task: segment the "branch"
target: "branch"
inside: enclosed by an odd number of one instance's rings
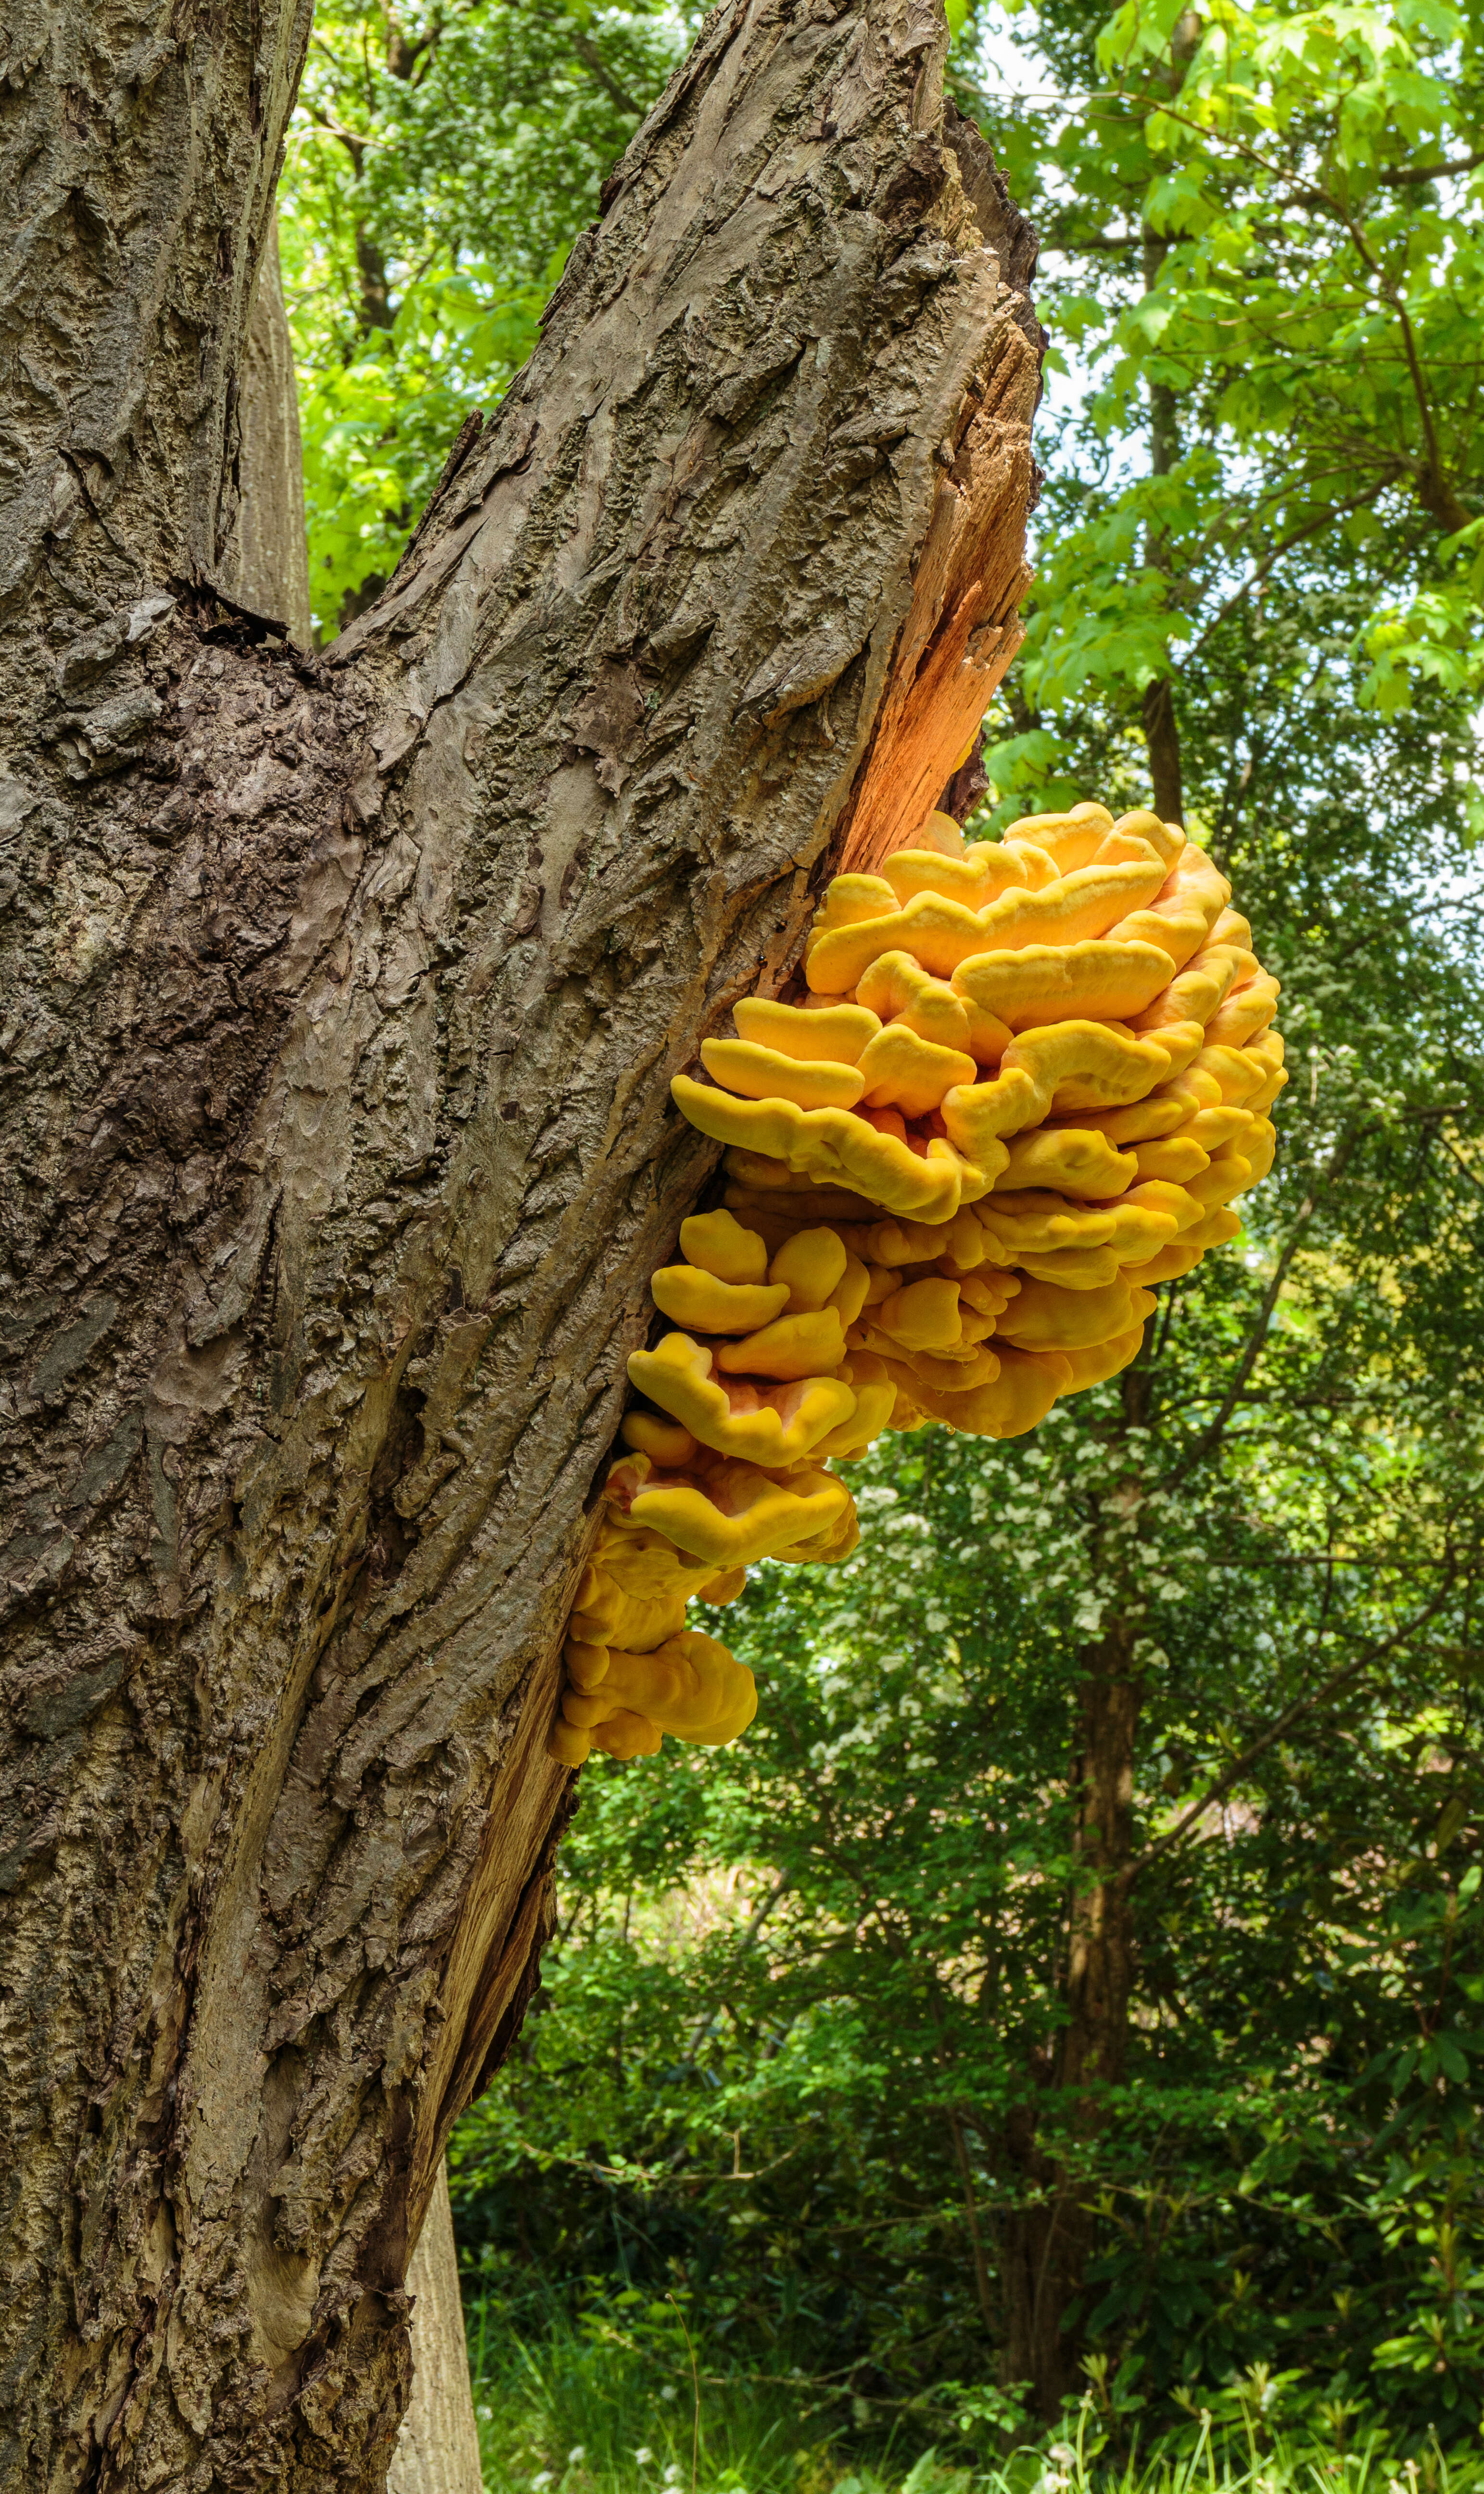
[[[1451,1566],[1446,1579],[1431,1601],[1393,1636],[1370,1648],[1333,1674],[1309,1697],[1295,1700],[1264,1734],[1237,1758],[1188,1809],[1174,1826],[1158,1839],[1119,1873],[1114,1886],[1126,1891],[1146,1868],[1172,1848],[1204,1813],[1245,1778],[1246,1774],[1298,1721],[1317,1711],[1369,1666],[1408,1641],[1439,1609],[1455,1579]]]
[[[1298,543],[1317,533],[1337,520],[1375,501],[1386,486],[1384,478],[1298,528],[1286,536],[1226,600],[1189,650],[1182,654],[1182,665],[1201,652],[1210,637],[1245,598],[1267,579],[1283,556]]]
[[[1430,402],[1410,318],[1404,302],[1345,203],[1313,184],[1299,189],[1292,177],[1252,144],[1237,138],[1231,132],[1220,133],[1177,110],[1172,104],[1162,104],[1154,108],[1199,137],[1207,145],[1217,137],[1284,186],[1294,204],[1317,207],[1330,214],[1348,234],[1363,266],[1369,271],[1399,324],[1407,363],[1421,422],[1427,456],[1424,475],[1417,480],[1419,500],[1435,518],[1422,487],[1425,483],[1435,492],[1446,490]],[[1131,90],[1124,91],[1132,105],[1140,103]],[[1465,513],[1456,526],[1466,525],[1470,514]]]
[[[1046,250],[1070,257],[1081,252],[1116,252],[1138,246],[1142,237],[1136,233],[1107,235],[1102,234],[1075,240],[1055,239],[1045,245]]]
[[[570,38],[572,47],[620,109],[642,120],[646,109],[644,105],[632,97],[609,70],[597,46],[587,34],[573,29]]]
[[[1167,1475],[1163,1487],[1170,1490],[1217,1446],[1261,1351],[1277,1301],[1309,1222],[1324,1193],[1343,1172],[1360,1138],[1360,1129],[1352,1129],[1337,1149],[1328,1166],[1301,1206],[1287,1241],[1280,1257],[1234,1377],[1214,1417],[1196,1444]]]
[[[1378,182],[1388,187],[1398,187],[1422,183],[1446,176],[1467,172],[1484,162],[1484,148],[1474,150],[1459,160],[1439,162],[1425,166],[1389,168],[1377,172]]]

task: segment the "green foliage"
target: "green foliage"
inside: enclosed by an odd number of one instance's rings
[[[1037,795],[1057,774],[1051,713],[1099,698],[1125,716],[1149,681],[1204,659],[1232,609],[1255,612],[1268,584],[1306,564],[1346,577],[1345,647],[1363,658],[1360,699],[1386,712],[1405,706],[1422,683],[1476,697],[1481,593],[1478,296],[1484,274],[1481,84],[1476,14],[1427,0],[1346,8],[1125,2],[1111,17],[1081,0],[1045,0],[1007,18],[1046,85],[1025,101],[998,82],[999,17],[970,19],[957,46],[957,81],[1048,247],[1039,304],[1051,331],[1056,433],[1030,633],[1016,689],[1017,728],[1044,741],[1000,748],[1004,793]]]
[[[390,573],[467,413],[494,405],[537,340],[539,318],[576,234],[598,216],[600,184],[684,46],[681,19],[659,0],[602,10],[579,0],[540,11],[499,0],[399,16],[378,0],[321,0],[279,198],[286,292],[299,371],[312,593],[321,639]]]

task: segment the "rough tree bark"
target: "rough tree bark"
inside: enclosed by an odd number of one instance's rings
[[[234,569],[227,580],[234,595],[259,614],[287,620],[291,638],[307,650],[313,640],[296,378],[281,283],[275,228],[264,253],[250,319],[241,391],[241,440],[236,475],[240,503]],[[447,2176],[442,2165],[409,2264],[410,2392],[387,2476],[387,2494],[483,2494]]]
[[[408,2386],[407,2267],[453,2119],[506,2052],[533,1985],[571,1779],[543,1756],[562,1615],[655,1266],[712,1160],[669,1108],[667,1080],[742,989],[787,979],[818,881],[936,796],[1015,641],[1038,365],[1025,233],[967,133],[943,130],[943,17],[924,0],[726,0],[633,142],[552,304],[542,346],[491,424],[468,426],[396,580],[321,664],[285,646],[218,592],[233,554],[236,372],[308,16],[301,0],[187,25],[177,13],[48,10],[22,0],[0,90],[5,484],[3,1150],[7,1199],[4,1882],[7,2272],[0,2484],[32,2488],[372,2488],[383,2480]]]

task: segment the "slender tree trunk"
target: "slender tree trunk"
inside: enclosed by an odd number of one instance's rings
[[[1007,2321],[1006,2380],[1030,2383],[1041,2417],[1054,2421],[1066,2398],[1081,2390],[1081,2335],[1076,2319],[1096,2240],[1090,2170],[1109,2117],[1107,2092],[1125,2077],[1135,1968],[1133,1904],[1123,1873],[1135,1853],[1135,1763],[1144,1684],[1138,1654],[1140,1621],[1118,1567],[1109,1571],[1109,1602],[1103,1633],[1081,1650],[1076,1739],[1069,1778],[1074,1804],[1073,1880],[1062,1996],[1066,2017],[1054,2064],[1036,2072],[1041,2122],[1027,2107],[1007,2143],[1023,2204],[1004,2228]],[[1125,1370],[1120,1382],[1124,1434],[1146,1421],[1150,1372],[1140,1365]],[[1040,2131],[1053,2123],[1063,2145],[1059,2157],[1045,2144]]]
[[[1091,2168],[1109,2118],[1106,2092],[1124,2078],[1133,1980],[1132,1919],[1129,1898],[1118,1874],[1132,1857],[1134,1769],[1142,1683],[1135,1658],[1136,1627],[1127,1617],[1114,1617],[1105,1634],[1083,1650],[1078,1753],[1072,1773],[1077,1807],[1074,1840],[1074,1877],[1065,1993],[1067,2019],[1055,2079],[1058,2119],[1069,2139],[1038,2228],[1031,2325],[1030,2371],[1043,2416],[1054,2419],[1064,2399],[1082,2388],[1078,2318],[1096,2236]]]
[[[1152,781],[1154,809],[1161,819],[1183,825],[1183,777],[1178,725],[1174,710],[1172,678],[1168,672],[1149,682],[1142,698],[1142,724]],[[1151,475],[1159,477],[1170,474],[1180,456],[1177,401],[1172,387],[1161,381],[1149,385],[1150,414],[1149,440]],[[1145,292],[1153,290],[1168,247],[1164,238],[1145,228],[1142,250]],[[1173,559],[1166,532],[1151,526],[1146,537],[1146,562],[1168,578],[1173,572]]]
[[[308,9],[266,1],[181,40],[85,11],[21,14],[0,112],[3,306],[9,501],[0,559],[6,1226],[6,1755],[0,1765],[6,2230],[4,2487],[370,2489],[383,2482],[409,2384],[406,2275],[454,2118],[507,2053],[533,1987],[571,1779],[544,1756],[563,1615],[648,1293],[713,1157],[669,1108],[668,1081],[742,989],[786,979],[821,875],[898,836],[932,805],[1015,643],[1038,355],[1025,300],[1007,280],[1024,236],[971,147],[944,143],[941,16],[909,0],[723,4],[631,146],[550,308],[542,345],[491,424],[467,426],[397,579],[322,663],[275,639],[218,593],[234,554],[241,354]]]
[[[408,2271],[408,2287],[414,2299],[411,2327],[412,2389],[387,2477],[387,2494],[483,2494],[479,2444],[472,2402],[450,2200],[445,2169],[440,2168],[433,2198]]]
[[[240,391],[241,436],[237,471],[240,507],[235,544],[222,569],[222,588],[260,616],[286,624],[290,640],[307,652],[313,645],[301,440],[292,347],[283,298],[276,222],[270,228],[253,304]]]

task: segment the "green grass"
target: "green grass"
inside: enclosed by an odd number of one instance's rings
[[[635,2296],[627,2313],[607,2306],[579,2326],[559,2317],[538,2334],[521,2335],[493,2304],[475,2305],[469,2315],[476,2413],[487,2494],[1484,2494],[1484,2448],[1399,2457],[1378,2428],[1317,2404],[1293,2423],[1273,2419],[1273,2389],[1261,2381],[1223,2393],[1177,2434],[1140,2451],[1135,2426],[1125,2422],[1116,2446],[1103,2428],[1092,2393],[1059,2432],[971,2469],[952,2436],[924,2451],[922,2424],[909,2418],[891,2429],[846,2400],[820,2402],[806,2383],[716,2372],[712,2350],[694,2365],[680,2310]],[[869,2460],[844,2440],[872,2443]]]
[[[494,2494],[690,2494],[693,2468],[698,2494],[832,2494],[845,2469],[830,2464],[829,2418],[803,2416],[805,2402],[783,2386],[693,2374],[682,2331],[674,2319],[650,2318],[643,2344],[606,2319],[581,2329],[557,2322],[539,2337],[504,2336],[487,2305],[470,2314],[470,2356],[486,2487]]]

